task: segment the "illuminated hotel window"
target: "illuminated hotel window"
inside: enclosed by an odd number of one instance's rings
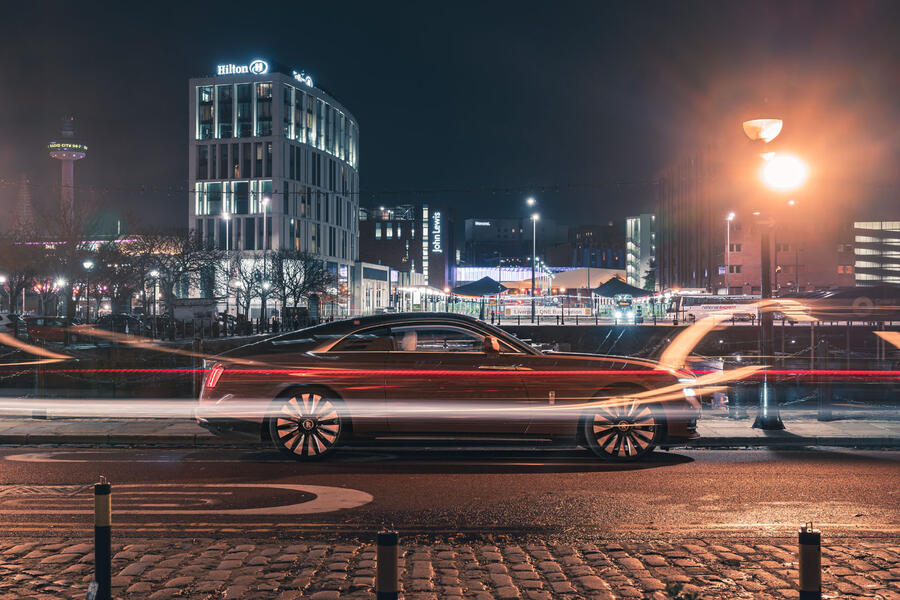
[[[293,108],[294,94],[294,89],[290,86],[283,86],[283,136],[287,139],[291,139],[294,137],[293,132],[292,121],[294,114]]]
[[[206,199],[207,205],[206,210],[206,214],[215,215],[223,212],[222,199],[222,183],[207,183],[206,190]]]
[[[213,138],[214,120],[214,92],[212,86],[202,86],[197,88],[198,100],[198,125],[197,138],[203,140]]]
[[[388,239],[392,239],[393,237],[393,227],[392,223],[387,223],[386,226],[386,238]]]
[[[318,133],[317,122],[315,114],[316,108],[316,100],[312,95],[307,95],[306,100],[306,127],[307,143],[315,147],[318,139]]]
[[[382,228],[381,223],[376,223],[375,226],[375,239],[381,239],[382,235]]]
[[[237,137],[251,137],[253,134],[253,123],[252,84],[237,84]]]
[[[222,138],[229,138],[233,137],[233,112],[234,108],[233,101],[233,86],[229,84],[216,86],[218,98],[217,130],[217,137]]]
[[[293,109],[294,116],[293,120],[294,128],[294,138],[301,143],[306,143],[305,134],[305,123],[303,102],[305,95],[301,90],[295,90],[294,104]]]
[[[317,148],[321,150],[325,150],[325,103],[320,99],[316,98],[316,119],[317,141]]]
[[[272,83],[256,83],[257,117],[256,135],[262,137],[272,135]]]

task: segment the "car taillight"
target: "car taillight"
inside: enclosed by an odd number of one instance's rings
[[[221,365],[215,365],[210,371],[206,381],[206,389],[214,389],[224,371],[224,367]]]

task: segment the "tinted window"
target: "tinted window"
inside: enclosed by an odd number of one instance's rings
[[[354,333],[347,336],[334,346],[330,351],[334,352],[378,352],[395,350],[394,339],[392,336],[389,328],[384,327],[362,331],[358,333]]]
[[[481,352],[483,348],[483,336],[462,329],[436,326],[406,326],[404,327],[395,327],[391,330],[396,348],[401,351],[430,352]]]

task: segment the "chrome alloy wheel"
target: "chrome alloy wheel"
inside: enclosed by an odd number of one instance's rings
[[[618,399],[607,406],[600,406],[589,412],[584,422],[585,436],[592,451],[603,458],[622,461],[632,460],[649,454],[654,448],[659,436],[660,424],[656,413],[650,405],[640,403],[633,399]]]
[[[270,419],[270,432],[273,440],[278,448],[300,460],[319,458],[331,452],[339,440],[342,430],[342,418],[334,402],[317,392],[303,392],[292,396],[282,402],[277,411]]]

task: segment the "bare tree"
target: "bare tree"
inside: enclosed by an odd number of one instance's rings
[[[167,314],[173,315],[179,286],[184,290],[194,287],[200,287],[206,274],[214,276],[214,270],[223,257],[223,252],[204,243],[198,235],[192,232],[174,231],[149,233],[136,236],[130,251],[144,263],[141,268],[147,268],[147,273],[140,275],[145,282],[150,270],[158,271],[158,282]]]
[[[29,243],[30,235],[20,232],[16,234],[0,238],[0,273],[6,276],[5,291],[8,295],[10,310],[14,312],[22,295],[24,290],[31,289],[35,284],[37,277],[48,270],[49,266],[46,256],[46,251],[42,245]],[[24,312],[24,304],[20,310]]]
[[[279,298],[283,306],[289,306],[297,307],[301,301],[307,301],[312,294],[323,294],[330,289],[335,288],[337,284],[336,274],[329,270],[322,260],[308,253],[291,249],[281,249],[271,254],[271,261],[270,274],[274,292]]]
[[[254,298],[259,297],[262,291],[262,262],[259,257],[254,254],[244,256],[240,253],[233,253],[226,262],[228,270],[225,280],[229,290],[233,290],[238,308],[238,313],[249,317],[250,306]]]

